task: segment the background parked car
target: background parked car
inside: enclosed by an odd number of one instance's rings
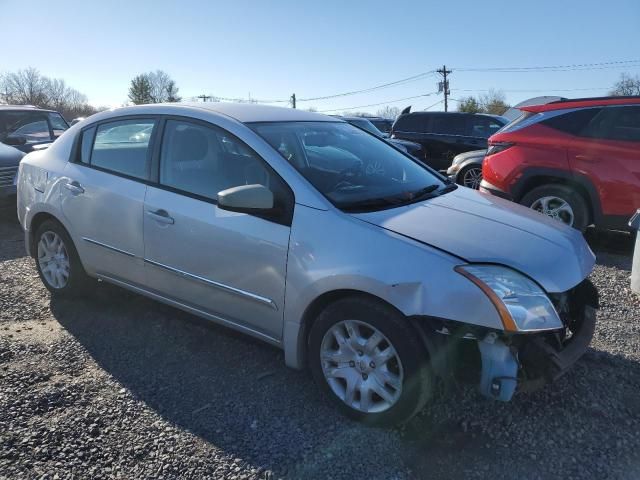
[[[363,117],[350,117],[336,116],[336,118],[340,118],[379,137],[384,139],[395,146],[419,159],[424,159],[424,154],[421,145],[418,143],[400,139],[394,139],[390,138],[378,129],[374,125],[369,118]]]
[[[555,101],[549,104],[520,107],[524,114],[489,140],[489,148],[483,164],[483,178],[481,190],[513,200],[581,230],[592,224],[602,228],[626,229],[628,220],[640,205],[640,97],[603,97]]]
[[[10,203],[12,198],[15,199],[16,191],[16,178],[20,161],[25,154],[16,148],[0,143],[0,207]]]
[[[5,105],[0,107],[0,142],[14,147],[26,153],[30,152],[38,145],[48,145],[70,127],[59,112],[51,110],[40,109],[32,106],[19,106]]]
[[[382,132],[387,136],[390,136],[391,129],[394,122],[395,121],[390,119],[381,117],[366,117],[376,128]]]
[[[458,154],[487,147],[487,139],[501,128],[508,123],[508,119],[498,116],[483,114],[474,114],[454,112],[447,113],[441,112],[414,112],[400,115],[393,124],[392,131],[392,138],[413,141],[421,144],[426,163],[437,170],[445,172],[451,164],[454,157]]]
[[[454,157],[451,165],[446,172],[450,179],[455,182],[466,187],[478,190],[482,179],[482,163],[486,153],[486,149],[481,150],[474,150],[460,154]]]

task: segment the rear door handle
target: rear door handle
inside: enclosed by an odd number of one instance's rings
[[[165,209],[159,209],[154,211],[148,209],[146,212],[147,215],[152,218],[156,221],[163,224],[173,225],[175,223],[174,218],[171,217]]]
[[[592,163],[594,163],[598,161],[598,159],[599,158],[581,154],[577,154],[575,157],[576,160]]]
[[[64,187],[71,192],[77,195],[82,194],[86,191],[85,190],[78,181],[72,181],[65,184]]]

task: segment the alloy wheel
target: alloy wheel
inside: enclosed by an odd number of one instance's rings
[[[567,225],[572,226],[574,222],[574,212],[570,204],[565,200],[561,198],[553,196],[546,196],[535,200],[531,206],[531,208]]]
[[[50,286],[57,289],[64,288],[68,283],[70,271],[70,262],[68,254],[62,238],[56,233],[52,231],[46,231],[41,236],[37,248],[37,260],[43,276]]]
[[[462,180],[463,186],[474,189],[479,189],[482,178],[482,169],[480,168],[472,167],[465,171]]]
[[[384,334],[366,322],[355,320],[344,320],[333,325],[324,335],[320,351],[322,370],[325,378],[332,391],[346,404],[353,409],[366,413],[378,413],[387,410],[397,403],[401,395],[404,375],[401,360],[395,348]]]

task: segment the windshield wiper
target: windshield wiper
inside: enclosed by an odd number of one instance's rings
[[[346,202],[343,204],[337,204],[338,207],[345,211],[363,211],[381,209],[401,205],[405,203],[403,199],[395,196],[393,197],[384,197],[374,198],[351,202]]]

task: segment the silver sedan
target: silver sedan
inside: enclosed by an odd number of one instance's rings
[[[597,293],[587,279],[595,259],[579,232],[518,205],[455,186],[439,174],[368,133],[335,118],[302,111],[252,105],[211,103],[135,106],[97,114],[67,130],[48,150],[31,153],[21,162],[18,180],[18,212],[28,252],[34,257],[40,277],[53,295],[75,296],[95,288],[95,279],[109,282],[253,336],[283,349],[287,366],[309,369],[328,397],[353,418],[380,425],[404,422],[425,406],[434,393],[435,380],[456,381],[463,359],[484,396],[509,401],[517,387],[539,386],[562,375],[584,352],[593,334]]]

